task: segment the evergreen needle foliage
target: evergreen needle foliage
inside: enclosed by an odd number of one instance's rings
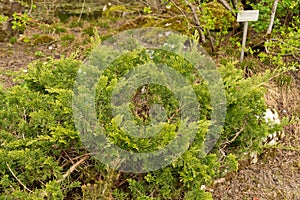
[[[67,170],[72,166],[72,162],[63,160],[69,155],[76,157],[87,153],[79,138],[79,134],[74,125],[72,117],[72,105],[73,85],[81,62],[72,57],[44,62],[37,61],[31,64],[27,72],[20,76],[20,84],[7,89],[0,89],[0,199],[66,199],[71,196],[78,199],[212,199],[211,194],[201,189],[203,185],[210,185],[214,179],[225,173],[238,170],[238,160],[244,152],[255,149],[259,149],[261,138],[267,135],[270,128],[265,124],[262,115],[266,108],[263,96],[265,92],[262,83],[268,80],[272,74],[268,73],[247,78],[243,78],[243,71],[235,67],[235,63],[226,62],[218,68],[223,78],[227,97],[227,115],[221,138],[211,153],[201,159],[199,156],[210,121],[210,99],[206,84],[199,76],[195,75],[189,63],[175,55],[156,50],[151,59],[144,49],[132,52],[118,59],[108,68],[100,79],[97,89],[98,120],[105,128],[110,142],[126,149],[136,152],[150,151],[162,148],[176,135],[176,127],[181,124],[176,114],[179,105],[177,100],[167,88],[156,85],[148,85],[146,94],[136,94],[131,106],[132,110],[140,106],[140,101],[148,94],[148,104],[160,104],[165,107],[170,123],[166,124],[158,136],[148,139],[139,139],[131,138],[120,130],[116,122],[121,119],[111,114],[109,101],[113,89],[119,78],[134,64],[141,64],[152,59],[154,63],[163,60],[167,65],[172,66],[189,80],[196,94],[201,107],[199,129],[195,139],[189,149],[178,159],[174,161],[171,165],[157,171],[138,174],[125,173],[117,172],[102,164],[92,158],[87,161],[84,167],[80,167],[64,180],[60,181]],[[137,123],[149,123],[147,115],[143,118],[142,112],[136,112],[134,117]],[[225,145],[228,153],[224,158],[218,151]],[[230,140],[240,131],[235,140]]]

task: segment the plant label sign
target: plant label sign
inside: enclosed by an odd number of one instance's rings
[[[259,20],[258,19],[259,14],[259,10],[245,10],[243,11],[239,11],[237,15],[237,22],[255,21]]]
[[[242,47],[241,53],[240,62],[242,62],[244,58],[244,54],[246,41],[248,25],[249,20],[250,21],[256,21],[258,20],[259,10],[241,10],[243,11],[239,11],[237,17],[237,22],[244,22],[243,34]]]

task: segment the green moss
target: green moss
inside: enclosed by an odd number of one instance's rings
[[[158,27],[165,28],[173,30],[180,32],[184,32],[186,33],[188,32],[187,27],[187,22],[184,16],[179,16],[163,19],[159,19],[152,16],[142,16],[140,17],[130,21],[124,25],[119,28],[118,31],[120,31],[137,28],[146,27]]]
[[[110,20],[102,18],[99,18],[96,23],[96,25],[100,26],[102,28],[109,28],[110,27],[109,23],[110,25]]]
[[[111,16],[115,17],[118,16],[119,16],[119,17],[123,15],[121,14],[128,11],[126,7],[123,5],[114,5],[110,7],[107,10],[103,11],[102,16],[106,17],[107,18]]]
[[[17,42],[17,38],[13,36],[13,37],[10,38],[9,41],[11,44],[15,44]]]
[[[72,21],[71,22],[69,26],[70,28],[81,27],[83,26],[83,24],[80,20],[79,23],[77,20],[75,21],[76,20]]]
[[[55,32],[58,33],[62,33],[66,32],[66,29],[61,27],[55,27]]]
[[[61,35],[61,40],[64,41],[74,41],[75,37],[75,35],[73,34],[66,34],[62,36]]]
[[[69,45],[71,43],[75,40],[75,35],[73,34],[66,34],[62,36],[61,37],[62,45],[65,46]]]
[[[202,17],[199,17],[200,23],[212,30],[226,30],[231,27],[238,25],[235,23],[235,17],[229,12],[231,11],[226,10],[223,5],[217,2],[212,2],[208,3],[204,3],[202,8],[202,12],[198,14]]]
[[[90,26],[85,28],[81,31],[84,33],[90,36],[93,36],[94,34],[94,27],[92,26]]]
[[[48,35],[38,35],[34,36],[37,37],[33,40],[33,44],[36,45],[46,44],[50,43],[55,40],[52,36]]]

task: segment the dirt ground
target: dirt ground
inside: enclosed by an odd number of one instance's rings
[[[276,146],[264,149],[263,153],[258,158],[258,163],[241,166],[237,173],[226,179],[226,181],[220,184],[215,185],[213,192],[214,199],[223,200],[236,199],[259,200],[300,200],[300,125],[299,121],[300,111],[300,71],[289,74],[293,77],[293,82],[289,87],[283,88],[277,87],[274,83],[270,82],[268,86],[268,91],[265,97],[266,101],[269,106],[278,110],[281,117],[288,117],[290,120],[291,116],[295,117],[288,126],[284,127],[285,137]]]
[[[209,189],[213,194],[214,199],[218,200],[237,199],[261,200],[276,199],[281,200],[285,199],[292,200],[300,200],[300,122],[296,122],[300,112],[300,71],[293,73],[294,81],[290,87],[286,88],[277,88],[274,84],[270,84],[266,98],[269,106],[276,108],[281,116],[296,116],[293,123],[285,127],[285,136],[276,147],[266,148],[263,153],[259,156],[257,163],[244,165],[242,163],[238,172],[227,177],[225,181],[221,181]],[[28,64],[36,59],[46,59],[50,57],[58,58],[62,55],[68,55],[76,50],[80,52],[82,42],[88,37],[82,35],[80,30],[75,28],[67,30],[77,37],[72,44],[64,46],[60,44],[59,34],[52,34],[55,42],[37,45],[33,45],[19,41],[14,44],[8,42],[4,43],[0,43],[0,81],[5,87],[9,87],[14,84],[13,79],[15,74],[19,71],[26,70]],[[36,27],[32,27],[24,33],[27,35],[41,34],[41,30]]]

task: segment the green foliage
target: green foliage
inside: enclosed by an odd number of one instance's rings
[[[77,20],[72,20],[69,26],[71,28],[82,27],[83,25],[82,21],[77,22],[79,21]]]
[[[199,5],[200,11],[200,15],[199,19],[200,23],[204,30],[204,33],[209,34],[206,32],[210,31],[212,35],[215,39],[214,42],[216,47],[217,47],[226,39],[226,35],[228,35],[228,31],[229,29],[237,26],[235,18],[230,11],[229,11],[221,4],[218,1],[214,0],[215,1],[208,2],[204,1]]]
[[[24,7],[28,9],[32,9],[32,10],[36,9],[36,5],[32,2],[34,1],[19,0],[15,0],[18,2]]]
[[[209,127],[211,109],[208,98],[209,94],[206,83],[199,75],[195,73],[193,67],[188,62],[176,55],[162,50],[154,50],[151,55],[144,49],[131,51],[119,57],[104,71],[97,85],[96,107],[99,121],[101,125],[105,130],[106,136],[111,143],[131,152],[149,152],[163,148],[167,144],[173,139],[181,123],[178,117],[172,118],[178,109],[178,101],[168,89],[155,84],[142,85],[133,96],[130,108],[137,124],[146,125],[150,122],[148,110],[138,106],[147,99],[145,107],[150,107],[156,104],[162,105],[166,110],[168,124],[164,124],[160,132],[150,138],[133,138],[117,126],[123,119],[122,115],[113,116],[110,98],[118,83],[122,77],[136,66],[142,66],[146,63],[157,65],[162,64],[173,68],[184,76],[192,86],[197,96],[201,107],[200,111],[199,130],[193,143],[187,151],[170,166],[160,170],[143,174],[138,178],[127,178],[128,187],[122,191],[118,190],[118,195],[122,196],[126,192],[130,199],[180,199],[184,197],[188,199],[195,199],[201,196],[205,199],[212,197],[200,189],[202,185],[210,184],[213,180],[221,174],[218,154],[210,154],[201,159],[199,155],[202,151],[205,134]],[[222,165],[226,172],[238,170],[237,158],[241,158],[244,152],[254,149],[258,149],[261,143],[261,138],[266,136],[270,129],[264,122],[262,117],[266,107],[263,96],[265,91],[261,84],[271,77],[269,73],[245,79],[243,75],[243,71],[236,68],[234,63],[228,62],[218,68],[224,80],[228,100],[226,124],[220,141],[213,152],[218,152],[219,148],[227,144],[227,150],[233,152],[226,157]],[[99,49],[91,59],[94,66],[101,65],[103,55],[113,55],[112,49]],[[96,67],[90,69],[95,76],[100,73]],[[235,136],[237,132],[241,132],[233,141],[229,142]],[[180,41],[175,41],[176,45],[180,46]],[[84,91],[89,88],[80,88]],[[127,44],[128,47],[134,44]],[[159,74],[153,76],[159,77]],[[146,91],[143,94],[142,89]]]
[[[212,194],[206,192],[202,190],[197,189],[193,189],[192,191],[187,192],[186,197],[185,195],[185,200],[213,200]]]
[[[0,15],[0,24],[1,24],[6,21],[8,20],[8,16]]]
[[[30,43],[31,41],[31,39],[30,38],[25,36],[22,40],[24,43]]]
[[[43,57],[44,56],[43,52],[39,51],[36,51],[35,54],[36,57]]]
[[[73,42],[75,39],[75,35],[73,34],[65,34],[61,36],[61,40],[64,46],[66,46]]]
[[[273,70],[277,72],[277,74],[273,79],[278,86],[282,88],[288,88],[293,84],[293,79],[288,72],[292,71],[296,71],[300,69],[300,63],[299,65],[300,57],[300,30],[299,26],[300,23],[296,23],[289,27],[283,27],[278,30],[276,30],[272,40],[264,43],[266,47],[270,53],[265,53],[263,52],[259,54],[259,57],[262,62],[270,66]]]
[[[237,171],[238,169],[238,162],[235,155],[231,154],[229,154],[226,158],[226,165],[228,166],[228,170],[226,171]]]
[[[126,7],[123,5],[113,5],[108,8],[106,8],[106,11],[104,8],[102,15],[103,16],[107,18],[110,16],[116,16],[118,13],[119,15],[122,14],[124,12],[128,11]]]
[[[202,3],[201,6],[202,11],[200,20],[201,24],[204,24],[204,27],[209,29],[212,30],[220,30],[220,32],[225,31],[227,31],[227,29],[232,27],[235,20],[234,16],[219,3],[216,1],[211,1],[213,2],[206,3]]]
[[[58,26],[54,27],[56,33],[62,33],[66,32],[66,29],[62,27]]]
[[[48,44],[54,41],[56,39],[54,38],[50,35],[44,34],[46,35],[41,35],[37,34],[35,35],[34,35],[32,43],[35,45],[39,45]]]
[[[261,123],[261,118],[257,121],[257,116],[261,117],[266,108],[263,96],[265,91],[261,85],[264,82],[268,80],[270,75],[267,74],[262,76],[255,76],[251,78],[242,78],[243,74],[243,71],[235,68],[233,63],[229,62],[219,68],[223,75],[223,79],[225,84],[227,95],[227,103],[226,124],[224,128],[224,132],[222,135],[222,141],[231,140],[237,132],[242,131],[241,133],[232,144],[235,148],[235,151],[244,151],[248,148],[258,148],[260,141],[258,138],[265,136],[268,132],[268,128],[265,124]]]
[[[63,41],[74,41],[75,37],[73,34],[66,34],[62,36],[61,39]]]
[[[102,28],[106,28],[106,29],[110,28],[110,26],[111,24],[109,20],[101,18],[99,18],[96,24],[98,26]]]
[[[259,56],[262,62],[267,64],[271,64],[276,67],[285,71],[291,70],[295,70],[299,69],[300,51],[300,31],[299,24],[295,24],[290,27],[283,27],[278,30],[276,30],[273,39],[265,43],[266,47],[270,53],[269,54],[265,53],[260,53]]]
[[[28,16],[29,15],[25,13],[25,14],[14,13],[13,15],[13,19],[11,23],[12,23],[12,29],[19,31],[21,33],[23,33],[26,28],[26,27],[31,20],[32,19]]]
[[[212,195],[201,189],[203,185],[211,184],[213,180],[226,172],[238,170],[237,159],[250,149],[259,148],[260,139],[267,134],[270,128],[264,123],[262,116],[266,106],[263,99],[264,91],[262,83],[270,78],[271,74],[259,75],[248,78],[243,78],[243,71],[235,67],[235,63],[225,62],[218,68],[224,80],[228,104],[226,121],[221,138],[212,153],[201,158],[198,153],[203,153],[203,144],[206,132],[209,128],[211,107],[207,84],[201,76],[195,72],[193,66],[184,59],[175,54],[162,50],[155,50],[151,56],[145,49],[132,51],[118,58],[105,70],[101,77],[98,77],[99,72],[97,68],[92,68],[93,76],[101,79],[97,86],[96,106],[99,123],[103,125],[110,142],[133,152],[151,151],[162,148],[172,140],[176,134],[177,129],[182,123],[178,115],[179,102],[171,90],[156,84],[145,85],[146,93],[141,93],[142,88],[138,88],[137,92],[133,95],[130,107],[137,124],[146,125],[151,122],[147,110],[136,111],[144,100],[148,98],[147,105],[151,106],[158,104],[163,106],[166,110],[167,120],[160,132],[151,138],[134,138],[120,130],[118,123],[123,116],[112,116],[110,100],[112,93],[121,77],[135,66],[150,62],[157,65],[161,63],[170,66],[185,77],[195,92],[200,106],[198,126],[199,129],[194,140],[189,149],[169,166],[156,171],[139,174],[119,173],[104,166],[94,164],[86,172],[82,171],[76,172],[67,181],[59,182],[66,170],[60,160],[62,155],[66,152],[75,152],[82,155],[85,151],[73,122],[72,98],[73,92],[73,83],[81,63],[72,57],[33,63],[29,66],[28,72],[19,77],[19,84],[7,90],[0,90],[0,191],[0,199],[64,199],[73,188],[80,189],[84,199],[108,199],[112,197],[119,199],[212,199]],[[221,163],[218,150],[222,147],[231,152]],[[111,49],[105,49],[100,54],[112,55]],[[235,136],[238,131],[241,131],[234,141],[230,142]],[[174,41],[178,46],[182,45],[181,41]],[[89,174],[89,179],[83,173]]]
[[[0,189],[0,199],[41,199],[45,198],[54,199],[63,199],[64,192],[73,185],[62,185],[54,181],[61,178],[62,174],[62,169],[59,165],[57,157],[61,152],[71,147],[75,147],[79,145],[78,134],[72,123],[71,111],[72,83],[80,63],[71,58],[58,61],[50,60],[44,63],[40,62],[36,62],[29,66],[28,72],[20,77],[22,81],[22,85],[15,86],[6,91],[1,92],[0,111],[0,116],[1,120],[0,125],[1,142],[0,153]],[[20,184],[17,178],[32,192],[28,193]],[[8,167],[10,165],[11,172]]]
[[[300,2],[296,0],[286,0],[284,1],[279,1],[278,4],[274,22],[274,25],[275,29],[276,29],[282,26],[282,24],[288,25],[291,22],[300,18],[298,16],[299,16],[300,10]],[[259,10],[259,19],[257,22],[251,23],[251,25],[257,33],[258,32],[265,32],[267,29],[269,24],[271,12],[274,0],[262,0],[258,2],[260,3],[251,4],[251,5],[255,10]]]
[[[94,27],[93,30],[93,35],[90,39],[91,45],[91,49],[93,49],[97,47],[99,44],[100,46],[101,40],[101,39],[99,35],[98,31],[96,27]]]
[[[10,44],[15,44],[17,42],[17,38],[13,36],[12,38],[11,36],[9,40]]]
[[[151,14],[152,13],[152,9],[149,5],[148,7],[144,7],[143,11],[145,15],[146,14]]]
[[[87,27],[82,30],[83,32],[84,33],[90,36],[93,36],[94,34],[95,27],[91,26]]]

